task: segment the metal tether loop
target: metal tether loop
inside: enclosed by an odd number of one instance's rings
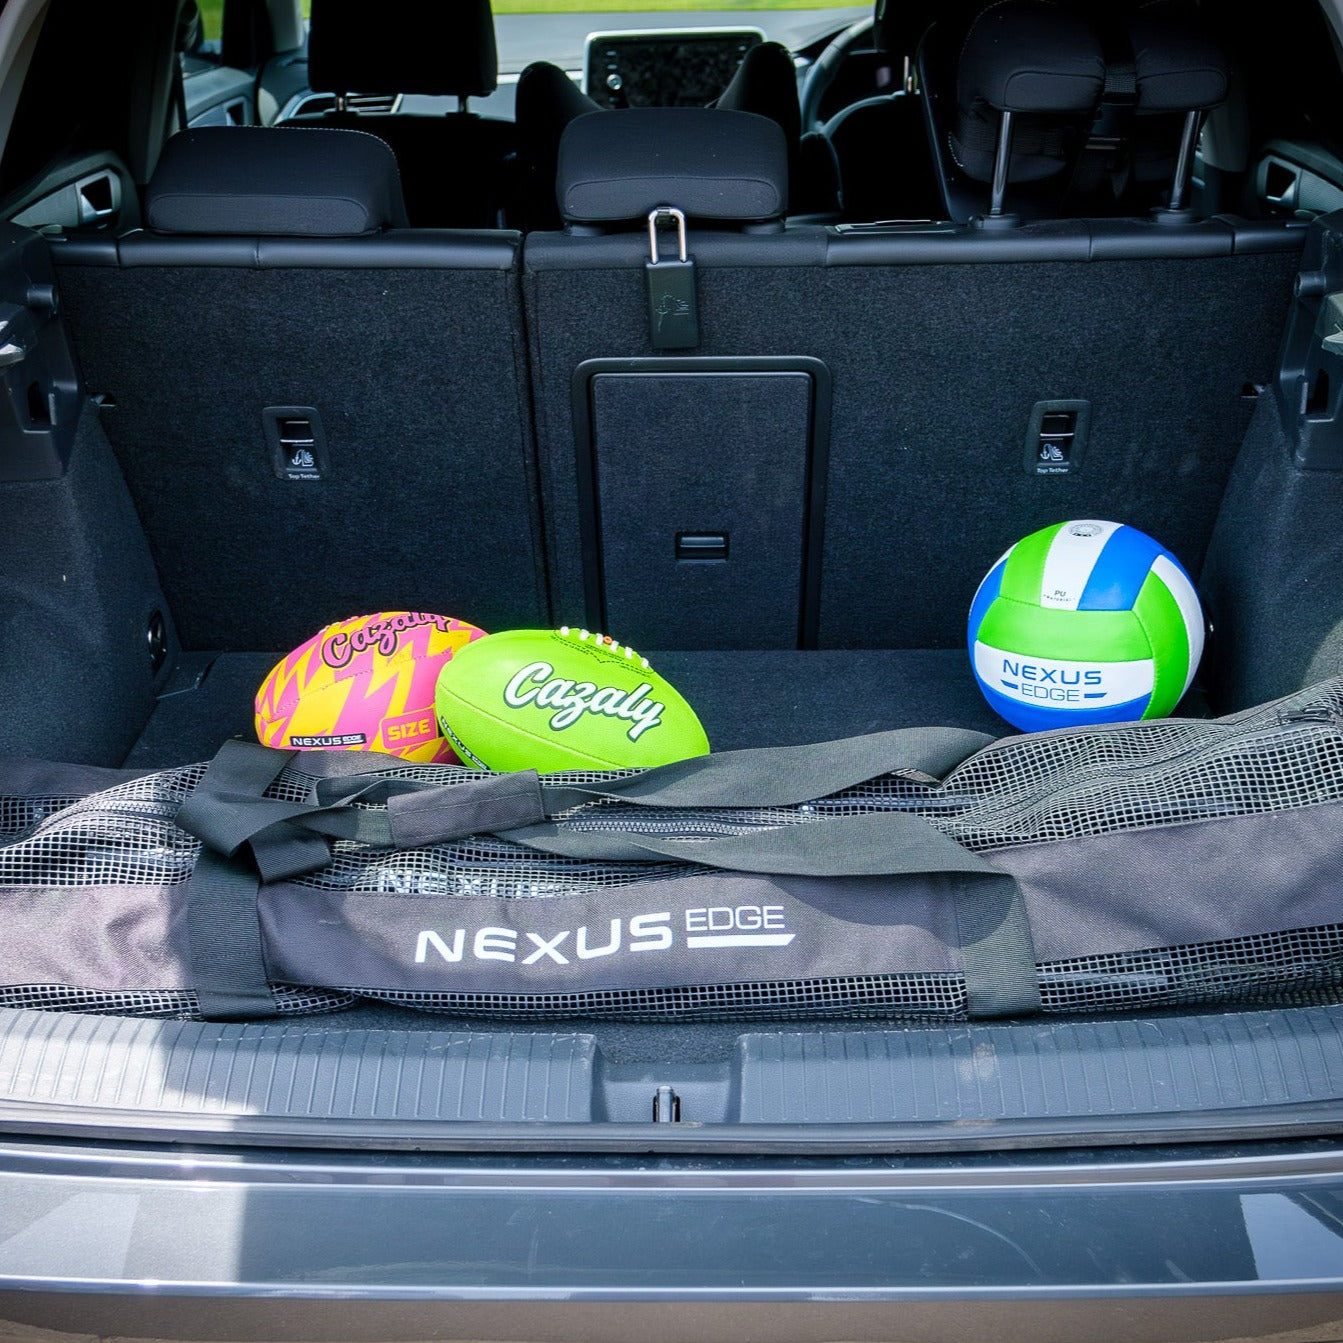
[[[678,260],[684,264],[688,258],[685,215],[680,209],[667,205],[659,205],[649,212],[648,225],[651,260],[656,265],[660,260],[657,236],[659,221],[667,217],[675,222],[678,240]]]

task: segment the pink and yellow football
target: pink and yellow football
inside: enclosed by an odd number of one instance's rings
[[[436,722],[434,704],[435,687],[440,671],[459,649],[484,636],[483,630],[457,619],[427,613],[397,611],[359,616],[329,624],[281,660],[269,673],[255,697],[256,731],[261,744],[284,749],[315,750],[345,749],[377,751],[422,763],[452,763],[458,759]]]

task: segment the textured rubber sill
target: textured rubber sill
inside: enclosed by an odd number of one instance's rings
[[[343,1029],[308,1022],[243,1025],[153,1021],[14,1010],[0,1013],[0,1101],[180,1116],[257,1116],[309,1120],[584,1122],[590,1118],[595,1042],[588,1035]]]
[[[1159,1146],[1336,1139],[1343,1134],[1343,1102],[1195,1114],[1037,1120],[963,1121],[952,1124],[850,1124],[784,1125],[669,1123],[563,1123],[475,1121],[300,1120],[265,1116],[187,1115],[0,1103],[0,1137],[113,1141],[370,1152],[691,1154],[721,1156],[873,1156],[992,1152],[1034,1152],[1081,1147],[1089,1150]]]
[[[744,1036],[740,1042],[741,1122],[810,1124],[844,1122],[938,1122],[1199,1113],[1327,1102],[1343,1098],[1343,1006],[1078,1022],[1053,1021],[885,1032],[768,1033]]]
[[[1343,1006],[1200,1016],[857,1031],[744,1033],[729,1065],[678,1070],[675,1058],[656,1060],[656,1081],[684,1091],[681,1123],[595,1121],[594,1116],[642,1111],[595,1103],[606,1083],[596,1036],[577,1033],[386,1030],[293,1023],[234,1025],[147,1021],[20,1011],[0,1011],[0,1132],[383,1148],[555,1150],[886,1151],[1068,1146],[1111,1139],[1139,1143],[1343,1133]]]

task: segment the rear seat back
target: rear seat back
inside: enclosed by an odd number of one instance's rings
[[[764,323],[775,315],[747,293],[719,301],[723,277],[713,266],[734,255],[757,265],[757,243],[781,243],[788,196],[786,139],[773,119],[719,109],[632,109],[580,118],[566,129],[559,150],[558,206],[574,233],[529,235],[527,285],[541,438],[546,444],[552,561],[561,577],[560,613],[649,646],[796,648],[803,611],[814,610],[815,548],[808,539],[821,514],[809,496],[812,428],[827,392],[812,359],[703,359],[703,349],[677,349],[696,325],[706,346],[719,349],[718,324],[750,306]],[[677,228],[658,234],[659,268],[650,268],[649,216],[663,206],[688,218],[696,277],[680,264]],[[763,354],[756,331],[742,353]],[[698,288],[698,315],[681,312]],[[824,233],[803,230],[814,250]]]
[[[281,650],[333,619],[368,609],[421,609],[462,617],[488,629],[533,624],[548,618],[537,516],[518,286],[518,234],[404,230],[394,160],[380,140],[346,130],[218,128],[184,132],[170,141],[146,197],[147,230],[120,237],[53,240],[59,285],[86,385],[104,398],[103,420],[143,520],[186,648]]]
[[[665,647],[949,647],[961,643],[974,586],[999,555],[1024,533],[1068,517],[1115,518],[1151,532],[1197,574],[1228,473],[1249,419],[1254,386],[1270,380],[1303,236],[1296,228],[1215,220],[1174,229],[1148,221],[1058,221],[1003,230],[780,226],[761,214],[761,182],[781,191],[765,145],[725,111],[705,130],[673,109],[580,119],[565,133],[558,189],[570,232],[528,235],[523,263],[557,611]],[[698,311],[698,343],[672,352],[656,349],[651,321],[647,233],[631,227],[633,204],[717,201],[711,220],[688,228]],[[660,177],[658,147],[679,136],[676,172]],[[621,202],[602,229],[594,201]],[[1063,422],[1075,432],[1063,446],[1044,436]]]

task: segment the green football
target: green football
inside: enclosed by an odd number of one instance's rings
[[[439,725],[463,761],[476,767],[503,772],[530,769],[543,773],[597,769],[646,768],[708,753],[709,743],[697,716],[680,694],[637,653],[607,636],[566,626],[557,630],[515,630],[496,633],[463,646],[444,667],[436,686],[435,707]]]

